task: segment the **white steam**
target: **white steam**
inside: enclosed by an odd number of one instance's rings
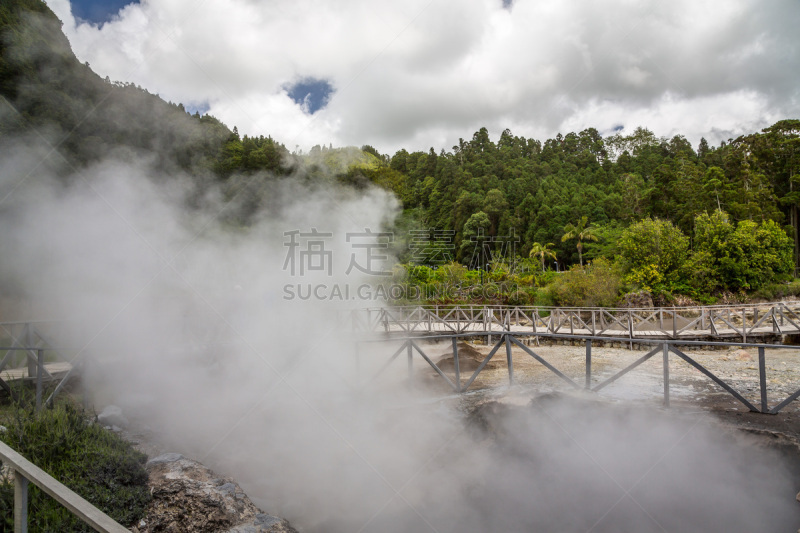
[[[657,416],[651,411],[618,410],[554,400],[484,416],[494,438],[469,427],[453,403],[429,401],[424,390],[403,383],[403,364],[369,388],[360,387],[397,346],[362,346],[358,366],[346,323],[337,323],[335,310],[375,302],[286,298],[285,284],[359,286],[375,279],[348,266],[357,250],[346,234],[381,230],[397,209],[394,199],[377,190],[354,193],[265,176],[254,177],[263,207],[249,227],[233,226],[223,192],[208,188],[199,199],[188,177],[154,175],[147,164],[111,159],[78,174],[43,163],[35,146],[5,145],[0,160],[0,250],[0,288],[24,306],[4,310],[4,319],[64,318],[74,335],[69,349],[86,360],[85,379],[98,407],[112,401],[153,428],[167,445],[238,479],[252,498],[269,512],[284,516],[304,531],[613,531],[756,531],[763,524],[785,525],[797,519],[793,488],[775,457],[760,449],[754,459],[706,425]],[[307,271],[302,277],[284,268],[289,250],[284,232],[313,230],[333,234],[325,249],[332,251],[331,277],[324,271]],[[188,194],[203,208],[186,208]]]

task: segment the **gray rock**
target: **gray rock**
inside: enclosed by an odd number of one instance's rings
[[[282,522],[281,518],[270,515],[258,513],[254,522],[254,525],[259,526],[269,527],[275,524]]]
[[[221,492],[225,492],[231,495],[235,494],[236,490],[236,486],[232,483],[228,482],[221,485],[217,487],[217,490]]]
[[[175,462],[185,458],[183,455],[178,453],[166,453],[149,460],[146,464],[146,468],[147,467],[158,464]]]
[[[235,481],[229,478],[221,478],[202,464],[186,458],[179,453],[169,453],[156,457],[147,463],[150,489],[153,499],[149,505],[146,517],[147,532],[164,531],[176,531],[175,525],[180,524],[180,531],[243,533],[298,533],[287,521],[262,512],[250,500]]]
[[[107,405],[97,417],[98,422],[106,426],[117,426],[121,428],[127,427],[128,421],[124,415],[121,408],[115,405]]]

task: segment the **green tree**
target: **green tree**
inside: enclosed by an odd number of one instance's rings
[[[488,214],[491,223],[489,231],[489,234],[493,236],[497,235],[497,231],[500,219],[507,209],[508,205],[505,194],[500,190],[496,188],[488,191],[484,200],[482,208],[483,211]]]
[[[555,245],[552,243],[548,243],[544,245],[538,242],[534,242],[529,254],[529,257],[539,259],[541,262],[542,270],[544,273],[546,259],[550,258],[554,260],[556,259],[556,252],[551,248]]]
[[[666,220],[647,218],[631,226],[622,232],[618,245],[619,252],[627,275],[625,280],[639,285],[647,290],[672,289],[671,285],[680,280],[682,268],[687,258],[689,246],[689,238],[685,235],[673,224]]]
[[[709,199],[715,201],[716,209],[721,210],[720,194],[725,192],[727,180],[722,169],[713,165],[707,170],[703,179],[703,189]]]
[[[582,216],[577,224],[568,223],[564,228],[564,234],[561,239],[563,243],[569,240],[576,240],[579,257],[579,262],[582,267],[583,265],[582,254],[584,241],[598,241],[597,236],[595,234],[595,229],[592,225],[587,226],[588,219],[587,216]]]
[[[461,259],[472,267],[481,267],[490,261],[491,258],[486,253],[486,242],[488,237],[488,233],[491,223],[488,215],[484,211],[480,211],[470,216],[463,228],[463,236],[460,249],[460,255]]]
[[[793,268],[792,256],[793,242],[775,221],[768,220],[760,224],[747,220],[741,221],[735,225],[731,223],[726,213],[718,211],[710,215],[705,213],[698,216],[695,222],[695,254],[704,254],[704,263],[710,272],[711,287],[733,291],[754,290],[777,277],[790,274]]]

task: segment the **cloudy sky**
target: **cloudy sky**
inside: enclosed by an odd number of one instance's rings
[[[551,0],[343,0],[145,0],[131,4],[123,0],[45,0],[61,19],[77,56],[104,77],[133,82],[170,100],[213,115],[242,133],[271,135],[291,149],[331,143],[335,146],[369,144],[390,155],[398,149],[447,149],[485,125],[495,140],[501,131],[542,139],[595,126],[603,135],[645,126],[660,136],[685,135],[695,146],[702,135],[713,143],[763,128],[783,118],[800,118],[800,3],[796,0],[677,0],[669,2],[625,0],[589,1]]]

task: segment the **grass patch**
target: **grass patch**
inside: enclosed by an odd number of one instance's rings
[[[133,449],[130,444],[98,424],[87,413],[67,399],[62,399],[54,406],[35,413],[29,402],[7,405],[0,412],[0,420],[7,429],[0,434],[1,440],[65,485],[123,525],[131,526],[144,516],[145,508],[150,499],[145,468],[146,455]],[[29,525],[31,531],[87,532],[93,530],[61,505],[30,483],[29,494]],[[0,531],[13,531],[13,480],[5,480],[0,486]]]

